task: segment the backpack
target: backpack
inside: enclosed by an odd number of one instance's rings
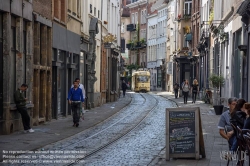
[[[176,83],[174,86],[174,89],[178,89],[178,85]]]

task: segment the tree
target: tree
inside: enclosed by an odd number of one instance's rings
[[[218,106],[218,100],[219,102],[218,97],[218,92],[220,87],[223,86],[225,81],[223,76],[215,75],[217,74],[212,74],[209,78],[210,81],[213,88],[216,88],[214,89],[215,91],[214,95],[215,93],[214,102],[215,100],[214,104],[215,102]]]

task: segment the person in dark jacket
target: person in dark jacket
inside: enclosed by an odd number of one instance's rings
[[[233,111],[230,113],[231,117],[230,121],[235,127],[239,126],[242,129],[244,125],[246,117],[245,109],[243,107],[246,102],[244,99],[239,99],[238,98],[237,103]]]
[[[30,132],[30,133],[35,132],[33,131],[35,130],[31,129],[30,124],[30,117],[27,111],[26,103],[27,99],[27,98],[24,97],[24,92],[27,90],[28,86],[27,84],[22,84],[20,88],[18,88],[18,89],[14,94],[14,99],[16,106],[17,109],[20,114],[21,114],[23,126],[24,127],[24,131],[25,133]]]
[[[199,85],[197,80],[195,79],[194,78],[193,83],[191,86],[192,98],[192,103],[195,103],[196,101],[197,92],[198,94],[199,92]]]
[[[123,97],[125,97],[126,89],[127,89],[127,85],[124,79],[122,83]]]
[[[72,89],[71,87],[68,93],[68,96],[67,101],[68,99],[70,106],[71,104],[71,108],[73,113],[73,127],[77,127],[79,126],[80,114],[81,104],[84,106],[84,100],[82,90],[79,86],[78,82],[76,81],[75,80],[73,84],[74,86]]]
[[[179,84],[177,82],[174,84],[174,88],[175,98],[178,98],[178,96]]]
[[[250,103],[245,103],[243,107],[245,110],[247,114],[247,117],[244,124],[243,129],[250,129]]]

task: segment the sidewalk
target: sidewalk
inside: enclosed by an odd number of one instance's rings
[[[81,121],[78,128],[72,126],[73,124],[72,117],[70,116],[56,120],[53,120],[44,124],[37,126],[32,127],[36,131],[33,133],[24,133],[23,131],[19,131],[9,135],[0,135],[0,162],[2,159],[2,154],[3,150],[24,150],[22,151],[31,150],[36,150],[49,144],[59,141],[83,131],[89,128],[94,126],[110,117],[118,112],[130,103],[132,99],[130,93],[127,93],[125,98],[121,97],[115,102],[107,103],[99,107],[94,108],[86,112],[84,116],[84,121]]]
[[[225,166],[227,162],[227,161],[221,159],[220,156],[220,152],[224,151],[228,151],[228,145],[227,141],[220,136],[218,127],[217,126],[220,116],[221,115],[215,115],[212,105],[208,104],[206,104],[202,101],[198,99],[195,104],[192,104],[191,98],[188,98],[188,104],[184,104],[183,97],[182,97],[175,99],[174,95],[170,92],[151,92],[160,95],[173,101],[176,102],[179,107],[200,107],[200,110],[202,126],[204,141],[205,146],[206,158],[198,160],[192,159],[171,159],[170,161],[166,161],[165,158],[165,149],[161,152],[157,159],[153,161],[152,165],[160,165],[175,166],[179,165],[186,166],[218,166],[222,165]],[[232,162],[230,162],[230,165],[232,165]],[[233,160],[234,164],[235,166],[235,160],[234,162]],[[247,165],[248,161],[247,163],[244,163]]]

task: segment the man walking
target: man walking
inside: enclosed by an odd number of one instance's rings
[[[83,84],[80,83],[80,78],[76,78],[75,81],[77,81],[78,85],[79,83],[79,88],[83,89],[82,90],[84,100],[85,98],[85,89],[83,85]],[[71,88],[73,88],[75,86],[72,84]]]
[[[27,98],[24,97],[24,92],[27,90],[28,86],[27,84],[22,84],[20,88],[18,88],[18,89],[14,94],[14,98],[17,109],[21,115],[22,119],[23,127],[24,127],[24,131],[25,133],[30,132],[30,133],[35,132],[33,131],[35,130],[31,129],[30,124],[30,117],[27,111],[26,103],[27,99]]]
[[[231,146],[231,151],[236,151],[237,149],[237,141],[235,133],[234,134],[233,129],[230,122],[231,117],[230,114],[234,109],[237,102],[237,99],[235,98],[229,98],[228,101],[229,110],[223,112],[220,118],[218,125],[219,132],[221,136],[227,140]]]
[[[78,82],[76,81],[75,80],[73,84],[74,86],[74,87],[70,89],[68,93],[68,97],[67,100],[68,100],[70,105],[71,105],[73,116],[73,124],[74,122],[73,126],[75,127],[78,127],[79,126],[80,112],[81,104],[84,105],[84,99],[82,90],[79,86]]]
[[[123,97],[125,97],[127,86],[126,82],[124,81],[126,80],[123,80],[122,85]]]
[[[177,82],[174,84],[174,88],[175,98],[178,98],[178,96],[179,84]]]
[[[75,81],[77,81],[80,89],[82,89],[83,97],[85,100],[85,89],[83,85],[83,84],[80,83],[80,78],[76,78]],[[84,113],[83,112],[84,104],[82,105],[80,105],[80,111],[81,109],[80,114],[80,115],[82,118],[83,121],[84,119]],[[72,88],[75,86],[72,84],[71,88]]]

